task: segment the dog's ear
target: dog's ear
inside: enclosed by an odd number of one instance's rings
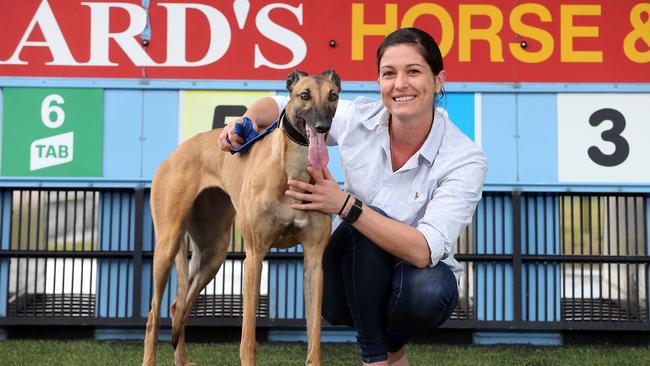
[[[288,75],[286,84],[287,88],[288,91],[291,92],[294,86],[297,82],[300,79],[308,75],[306,72],[304,72],[296,70],[297,71],[294,71]]]
[[[341,87],[340,78],[339,76],[334,69],[330,69],[325,71],[324,71],[320,74],[327,78],[328,78],[336,85],[340,93]]]

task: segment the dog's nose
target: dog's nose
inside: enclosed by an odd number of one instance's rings
[[[317,133],[327,133],[329,131],[330,127],[328,126],[316,126],[316,129]]]

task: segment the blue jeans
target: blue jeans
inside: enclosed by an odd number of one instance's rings
[[[458,301],[458,289],[454,274],[446,264],[440,262],[435,266],[422,269],[413,266],[381,249],[348,223],[344,222],[333,232],[323,257],[324,278],[323,316],[331,325],[349,325],[357,331],[357,342],[361,349],[363,362],[376,362],[386,360],[389,352],[399,351],[414,335],[425,332],[441,325],[449,318]]]

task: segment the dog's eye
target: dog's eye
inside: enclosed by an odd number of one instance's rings
[[[303,92],[299,94],[300,98],[305,101],[309,100],[310,98],[310,94],[306,92]]]
[[[333,93],[329,95],[329,100],[330,102],[334,102],[338,100],[338,95]]]

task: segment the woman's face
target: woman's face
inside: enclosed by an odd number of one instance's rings
[[[382,100],[384,104],[391,113],[393,117],[401,120],[418,119],[425,117],[431,119],[435,94],[440,91],[444,82],[444,72],[440,72],[438,76],[435,75],[415,45],[409,44],[401,44],[387,47],[380,61],[379,72],[379,83]]]

